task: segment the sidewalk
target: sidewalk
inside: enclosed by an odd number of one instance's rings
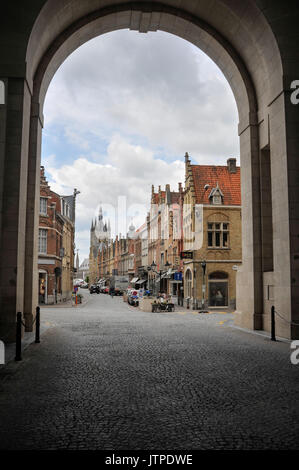
[[[16,344],[14,341],[13,343],[9,343],[5,345],[5,364],[1,364],[0,367],[1,368],[5,367],[10,361],[14,361],[15,357],[16,349]],[[21,346],[22,354],[26,348],[31,344],[35,342],[35,330],[31,332],[25,332],[23,337],[22,339]],[[43,322],[40,326],[40,337],[52,326],[47,322]]]
[[[194,309],[193,309],[191,304],[189,310],[187,307],[176,304],[174,304],[175,306],[175,311],[180,311],[188,313],[188,312],[193,313],[206,314],[214,314],[212,313],[219,314],[229,314],[234,313],[234,310],[233,310],[229,308],[222,308],[224,307],[206,309],[203,313],[200,308]]]
[[[71,299],[68,301],[57,304],[51,305],[45,305],[41,306],[41,313],[44,308],[49,309],[62,308],[76,308],[84,307],[88,303],[88,299],[83,296],[81,304],[75,305]],[[14,341],[13,343],[9,343],[5,345],[5,364],[0,364],[0,368],[5,367],[10,361],[14,361],[15,357],[16,344]],[[23,336],[21,345],[22,349],[22,354],[27,347],[35,342],[35,328],[33,332],[24,332],[24,336]],[[48,322],[41,321],[40,328],[40,336],[42,336],[47,330],[53,326]]]
[[[174,307],[175,307],[174,312],[178,313],[181,312],[188,313],[205,315],[212,314],[233,314],[235,310],[233,310],[229,308],[220,308],[222,307],[217,308],[213,308],[207,309],[203,312],[201,312],[199,308],[195,309],[193,309],[191,304],[189,310],[187,307],[179,305],[175,302]],[[161,313],[170,313],[172,312],[163,311],[162,309]]]
[[[42,308],[76,308],[85,306],[88,301],[88,300],[82,293],[82,302],[77,304],[78,305],[75,304],[73,299],[69,299],[68,301],[62,302],[55,304],[46,304],[39,306]]]

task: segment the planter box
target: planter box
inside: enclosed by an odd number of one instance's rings
[[[150,312],[152,311],[152,304],[154,301],[154,299],[152,298],[148,298],[144,297],[144,298],[139,299],[139,309],[143,311]]]

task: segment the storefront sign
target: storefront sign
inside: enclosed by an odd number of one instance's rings
[[[193,252],[191,251],[182,251],[180,255],[181,257],[181,259],[193,259]]]

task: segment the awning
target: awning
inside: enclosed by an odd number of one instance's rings
[[[165,278],[169,278],[170,277],[167,271],[166,274],[165,272],[162,276],[161,274],[161,279]]]
[[[138,279],[138,278],[139,277],[136,277],[134,278],[129,282],[134,284],[137,283]]]
[[[144,279],[140,279],[142,280],[139,280],[135,283],[141,285],[147,281]]]

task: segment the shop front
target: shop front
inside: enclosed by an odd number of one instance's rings
[[[217,307],[228,307],[229,292],[228,291],[228,281],[229,275],[225,272],[220,271],[216,271],[208,274],[208,304],[210,308]]]

